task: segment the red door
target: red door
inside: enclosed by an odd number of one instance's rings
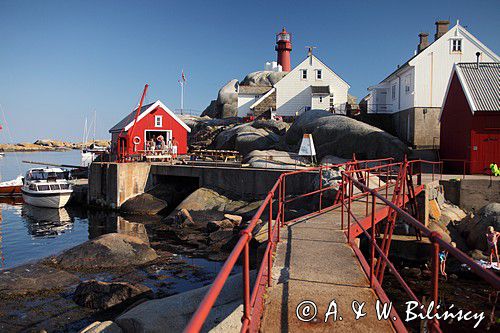
[[[488,173],[489,165],[492,163],[500,164],[500,130],[489,130],[477,131],[471,130],[471,137],[470,172],[472,174],[477,174]]]

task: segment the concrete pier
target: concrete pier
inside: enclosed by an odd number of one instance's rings
[[[89,205],[112,209],[117,209],[128,199],[147,191],[156,185],[174,178],[179,181],[196,182],[198,187],[207,187],[214,188],[243,197],[247,200],[258,200],[265,196],[282,173],[288,170],[233,167],[182,165],[173,165],[165,163],[109,163],[101,162],[91,164],[89,179]],[[315,177],[319,177],[317,173],[306,173],[295,176],[297,180],[287,185],[287,194],[303,193],[311,187]]]

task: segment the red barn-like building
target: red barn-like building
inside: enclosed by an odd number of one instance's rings
[[[121,139],[122,150],[126,155],[135,154],[146,149],[146,142],[152,138],[161,135],[164,137],[166,142],[174,137],[178,142],[177,154],[187,154],[187,136],[191,129],[168,108],[159,100],[154,103],[142,106],[137,119],[137,123],[133,127],[137,109],[136,109],[129,114],[108,131],[112,134],[112,152],[116,157],[119,137],[120,133],[122,138],[126,133],[130,137],[130,141]],[[127,147],[127,141],[130,143]],[[127,133],[133,131],[133,133]]]
[[[455,159],[466,160],[466,171],[472,174],[487,173],[491,163],[500,164],[500,63],[456,63],[453,69],[445,96],[440,120],[441,124],[440,158],[444,160],[449,159]],[[445,165],[454,169],[447,171],[462,172],[463,163],[445,161]]]

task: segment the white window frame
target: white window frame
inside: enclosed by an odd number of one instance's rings
[[[411,94],[411,83],[412,77],[411,79],[411,75],[412,74],[408,75],[404,78],[405,86],[405,93],[407,94]]]
[[[307,69],[302,69],[301,72],[301,80],[307,80]]]
[[[163,127],[163,116],[159,115],[155,115],[155,128],[159,128]]]
[[[323,79],[322,74],[322,69],[317,69],[316,72],[316,80],[321,80]]]
[[[391,96],[392,100],[395,100],[396,98],[396,84],[393,84],[391,87]]]
[[[451,39],[450,40],[450,52],[453,53],[462,53],[462,39],[460,38],[453,38]]]

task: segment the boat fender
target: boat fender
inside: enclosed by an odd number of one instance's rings
[[[141,140],[139,136],[135,136],[133,139],[133,143],[136,145],[139,145],[141,142]]]

